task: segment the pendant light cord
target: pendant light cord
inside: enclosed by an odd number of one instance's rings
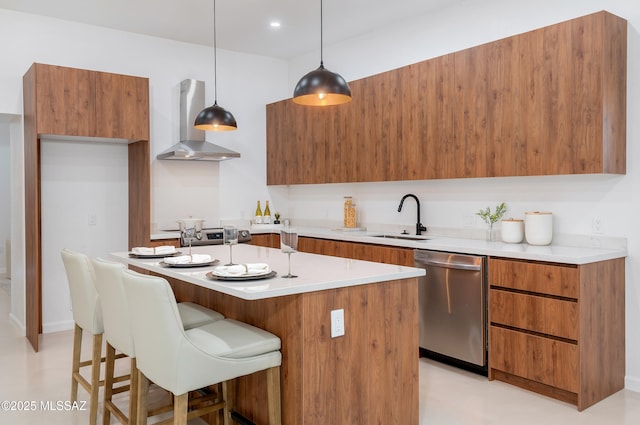
[[[320,66],[323,67],[323,0],[321,0],[320,22],[321,26],[320,31],[320,40],[321,44],[320,57],[321,55],[320,62]]]
[[[214,105],[217,105],[217,50],[216,27],[216,0],[213,0],[213,17],[214,23],[213,28],[214,26]]]

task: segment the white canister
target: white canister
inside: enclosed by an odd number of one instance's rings
[[[502,219],[501,231],[502,241],[506,243],[522,243],[524,236],[524,221],[521,219]]]
[[[553,217],[551,212],[525,212],[525,237],[528,244],[533,245],[548,245],[551,243],[553,236]]]

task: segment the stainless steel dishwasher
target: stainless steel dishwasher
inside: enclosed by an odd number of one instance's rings
[[[414,250],[414,266],[426,269],[426,276],[419,278],[419,344],[421,352],[425,351],[426,356],[450,363],[486,374],[487,357],[486,296],[487,292],[485,271],[487,257],[444,252],[421,250]]]

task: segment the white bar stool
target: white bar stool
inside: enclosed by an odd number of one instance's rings
[[[100,380],[100,363],[104,360],[101,356],[102,350],[103,322],[99,298],[94,283],[95,278],[89,258],[85,255],[65,248],[61,253],[66,272],[71,299],[73,318],[75,323],[74,330],[74,339],[72,363],[71,388],[70,402],[77,402],[78,388],[78,383],[90,394],[89,407],[89,425],[96,425],[97,419],[99,386],[103,384]],[[93,338],[91,360],[81,361],[81,351],[83,331],[90,333]],[[92,369],[89,382],[81,375],[80,369],[89,365]]]
[[[99,297],[102,310],[105,337],[107,344],[105,370],[105,384],[103,414],[103,425],[109,425],[111,413],[124,425],[136,425],[137,407],[137,362],[129,315],[129,307],[122,280],[122,272],[127,269],[124,264],[98,258],[91,261],[95,274],[95,284]],[[215,311],[193,303],[178,303],[177,308],[184,329],[190,329],[224,319],[223,315]],[[114,384],[121,380],[114,378],[114,368],[116,350],[130,358],[130,386],[114,388]],[[128,416],[113,403],[112,397],[115,393],[130,389],[129,408]],[[148,413],[154,415],[171,409],[160,408]],[[154,328],[147,331],[153,332],[158,330]]]
[[[138,425],[145,424],[146,418],[148,384],[149,380],[175,395],[173,425],[186,425],[188,419],[223,409],[225,425],[230,421],[230,402],[235,397],[230,393],[234,386],[226,385],[226,381],[264,370],[267,374],[269,425],[281,425],[280,376],[281,354],[280,350],[281,344],[280,338],[266,331],[238,321],[226,319],[188,330],[182,326],[175,298],[169,283],[163,278],[145,275],[128,270],[123,272],[123,281],[128,302],[139,375]],[[225,400],[188,412],[188,392],[220,383],[222,383]],[[149,329],[162,329],[162,332],[150,332]]]

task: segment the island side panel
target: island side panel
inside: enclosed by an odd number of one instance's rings
[[[418,425],[418,331],[417,278],[413,278],[253,301],[244,300],[174,279],[169,280],[179,301],[192,301],[217,310],[226,316],[263,328],[279,336],[282,341],[283,364],[281,373],[282,389],[282,425],[347,425],[371,423],[401,423],[411,425]],[[239,411],[256,423],[266,423],[266,389],[264,375],[239,378],[237,386],[238,396],[236,402]],[[330,335],[330,310],[345,308],[345,336],[332,339]]]
[[[303,371],[304,425],[337,424],[418,424],[418,377],[419,373],[418,332],[417,278],[304,294],[304,349]],[[330,311],[341,308],[345,310],[345,336],[332,339],[330,333]]]

